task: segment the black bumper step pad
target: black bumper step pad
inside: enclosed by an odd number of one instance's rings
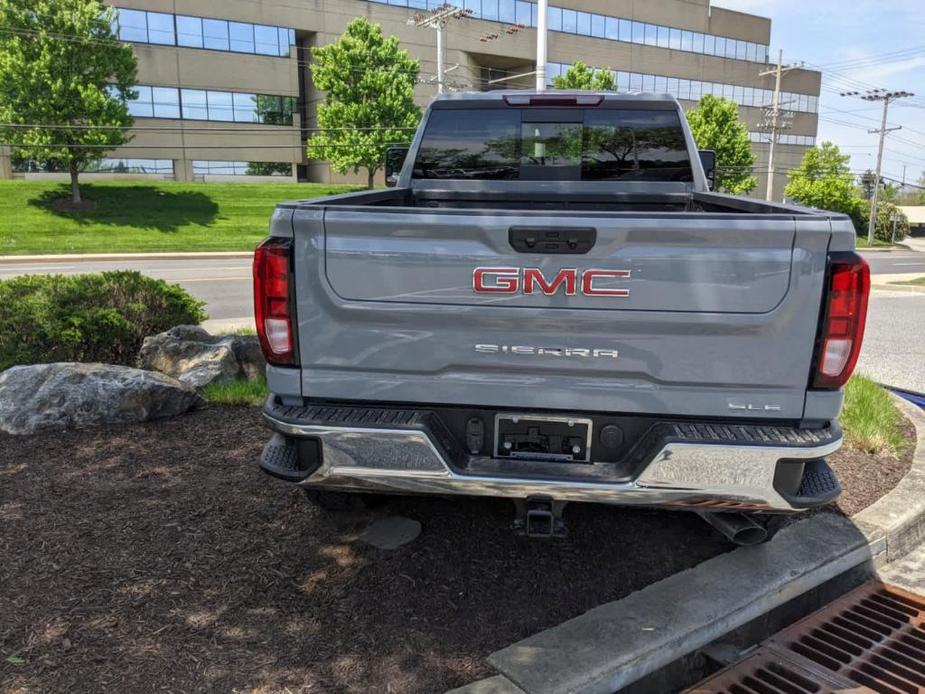
[[[669,435],[672,440],[679,442],[683,441],[713,443],[731,443],[739,445],[773,445],[789,447],[807,447],[824,445],[837,440],[841,432],[835,427],[828,427],[820,429],[798,429],[793,427],[744,424],[716,424],[708,423],[673,423]]]
[[[808,461],[805,465],[800,487],[795,495],[782,494],[794,508],[811,508],[823,505],[834,500],[840,495],[842,490],[841,485],[835,473],[824,459]]]
[[[268,402],[265,411],[272,417],[289,423],[302,425],[364,427],[375,428],[398,428],[421,429],[425,426],[431,413],[423,410],[407,409],[350,407],[344,406],[287,406],[274,402]]]
[[[270,475],[288,481],[296,482],[304,479],[312,472],[301,463],[297,443],[293,440],[275,432],[271,439],[265,445],[261,454],[259,463],[261,468]]]

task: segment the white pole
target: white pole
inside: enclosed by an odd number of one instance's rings
[[[537,5],[537,33],[536,56],[536,92],[546,91],[547,44],[547,10],[548,0],[538,0]]]
[[[444,27],[442,22],[438,22],[436,26],[437,36],[437,78],[438,94],[444,94],[444,88]]]
[[[886,128],[888,107],[890,100],[890,96],[886,95],[883,99],[883,105],[882,122],[879,134],[879,143],[874,187],[870,207],[870,212],[868,234],[868,242],[869,246],[873,246],[878,207],[878,194],[879,190]]]
[[[782,68],[782,50],[780,50],[778,58],[775,79],[775,86],[772,105],[772,120],[770,132],[770,136],[768,166],[768,175],[766,193],[766,201],[773,201],[774,177],[774,165],[775,147],[778,135],[778,128],[780,101],[780,95]]]

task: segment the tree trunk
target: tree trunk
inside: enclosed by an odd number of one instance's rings
[[[374,186],[375,169],[368,169],[368,181],[367,185],[368,189],[372,189]]]
[[[71,186],[71,202],[78,205],[81,201],[80,188],[79,189],[78,177],[79,171],[76,163],[72,162],[69,167]]]

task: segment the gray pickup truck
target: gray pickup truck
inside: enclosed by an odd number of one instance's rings
[[[695,510],[738,543],[763,539],[762,518],[830,503],[841,489],[825,458],[843,443],[837,419],[863,336],[870,279],[867,264],[854,251],[855,230],[845,215],[712,193],[712,153],[698,151],[677,100],[661,95],[522,91],[454,94],[433,101],[408,150],[388,153],[405,164],[388,172],[392,188],[278,205],[254,262],[257,327],[268,366],[269,397],[263,414],[274,433],[259,461],[265,472],[300,485],[324,503],[349,503],[371,493],[496,496],[515,500],[515,526],[530,535],[561,535],[566,501]]]

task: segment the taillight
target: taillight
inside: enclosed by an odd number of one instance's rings
[[[253,268],[255,311],[257,332],[263,353],[268,363],[275,365],[294,365],[296,360],[291,301],[290,264],[292,247],[290,239],[268,238],[261,243],[255,251]]]
[[[869,266],[865,260],[855,253],[835,253],[830,255],[830,267],[829,284],[825,298],[825,308],[813,382],[815,388],[836,389],[844,385],[854,371],[863,339],[870,286]]]

